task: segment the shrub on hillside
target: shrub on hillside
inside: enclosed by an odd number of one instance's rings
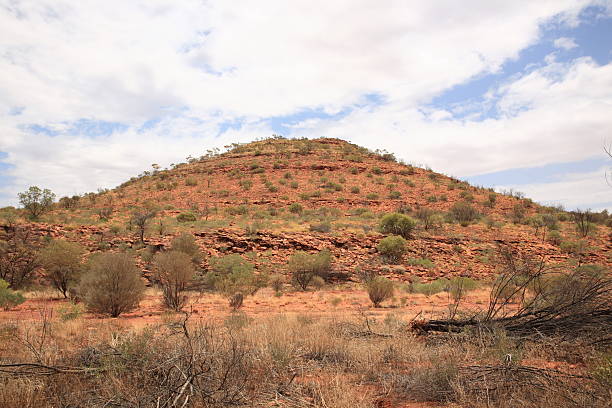
[[[379,307],[382,302],[393,297],[394,289],[394,285],[392,281],[384,277],[379,276],[373,278],[366,282],[366,288],[368,292],[368,295],[374,306],[375,307]]]
[[[197,219],[196,215],[190,212],[183,212],[177,216],[177,221],[180,222],[193,222],[197,220]]]
[[[298,251],[293,254],[289,260],[287,266],[292,279],[293,284],[303,290],[306,290],[315,276],[326,277],[330,270],[332,261],[332,254],[327,250],[323,250],[316,254],[312,254],[302,251]]]
[[[331,231],[332,227],[330,222],[326,221],[316,224],[311,224],[309,228],[311,230],[309,231],[318,232],[327,233]]]
[[[104,253],[93,257],[90,261],[88,270],[81,280],[78,291],[79,296],[91,311],[98,313],[108,314],[112,317],[116,317],[123,313],[133,310],[138,306],[143,296],[145,287],[141,277],[140,270],[136,267],[132,257],[124,253]]]
[[[154,269],[154,278],[162,289],[165,306],[176,311],[180,311],[187,302],[189,298],[184,294],[195,273],[193,264],[189,255],[185,253],[174,250],[160,253],[155,256],[153,261]]]
[[[473,206],[466,202],[457,202],[450,208],[450,213],[454,220],[460,223],[461,225],[466,226],[478,218],[478,212]]]
[[[294,214],[300,214],[302,213],[304,208],[303,207],[301,204],[297,203],[292,203],[289,207],[289,211]]]
[[[24,302],[26,300],[21,293],[13,290],[9,288],[9,283],[1,279],[0,280],[0,309],[8,310]]]
[[[382,239],[377,246],[378,251],[386,262],[391,263],[396,263],[400,261],[402,257],[406,252],[406,240],[400,236],[394,235]]]
[[[67,299],[69,291],[71,287],[75,286],[79,279],[83,268],[81,264],[81,259],[85,250],[79,244],[63,240],[54,240],[41,250],[39,256],[40,262],[44,269],[43,275],[51,284],[55,288]]]
[[[553,245],[558,246],[562,243],[563,239],[561,235],[558,231],[552,231],[548,233],[547,241]]]
[[[380,224],[380,228],[381,232],[389,234],[398,235],[407,239],[411,237],[411,234],[414,229],[416,225],[416,221],[410,217],[399,213],[392,213],[384,216],[381,220]]]
[[[199,246],[197,244],[195,238],[192,234],[185,232],[178,236],[173,239],[170,246],[172,250],[184,253],[191,257],[191,258],[194,263],[198,263],[201,261],[202,257]]]

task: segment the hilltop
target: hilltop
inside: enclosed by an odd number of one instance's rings
[[[40,236],[62,237],[80,242],[93,252],[130,247],[145,259],[147,251],[166,247],[173,236],[187,230],[196,236],[199,245],[208,257],[236,253],[245,256],[261,270],[282,270],[289,256],[296,250],[330,250],[335,258],[333,269],[335,278],[354,280],[356,270],[373,269],[399,280],[462,276],[487,280],[496,273],[494,254],[497,244],[505,243],[536,256],[545,256],[549,262],[558,263],[569,261],[611,265],[608,213],[594,214],[592,230],[584,236],[576,232],[571,214],[559,208],[543,207],[515,192],[500,194],[421,167],[399,162],[391,152],[369,150],[338,139],[297,140],[274,137],[252,143],[227,146],[227,152],[213,151],[166,169],[153,168],[113,189],[72,197],[63,197],[40,222],[28,226]],[[409,242],[407,255],[394,266],[380,261],[376,247],[384,235],[377,231],[381,216],[394,211],[417,219],[417,227]],[[140,244],[132,216],[140,211],[154,215],[147,223],[144,245]],[[469,210],[467,215],[456,211],[457,207]],[[140,264],[147,271],[146,259]]]

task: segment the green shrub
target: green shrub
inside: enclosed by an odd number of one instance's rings
[[[360,192],[360,188],[355,186],[356,187],[351,187],[350,192],[353,194],[359,194]]]
[[[384,216],[381,220],[380,224],[380,228],[381,232],[389,234],[398,235],[403,237],[407,239],[410,238],[411,234],[414,229],[416,225],[416,221],[409,216],[398,213],[392,213]]]
[[[332,256],[329,250],[323,250],[316,254],[312,254],[302,251],[298,251],[291,256],[287,265],[288,270],[292,278],[292,283],[302,290],[306,290],[311,283],[313,278],[317,276],[325,279],[330,270],[332,261]]]
[[[331,231],[332,227],[330,222],[327,221],[316,224],[311,224],[309,228],[311,230],[309,231],[318,232],[327,233]]]
[[[427,258],[412,258],[407,261],[408,265],[415,266],[421,266],[429,269],[434,267],[435,266],[433,262]]]
[[[237,206],[233,206],[226,208],[226,212],[230,215],[234,216],[239,215],[243,215],[248,214],[249,210],[248,206],[244,205],[241,205]]]
[[[586,251],[587,247],[587,243],[581,239],[577,241],[566,241],[562,242],[559,246],[562,251],[569,254],[573,256],[581,256]]]
[[[289,211],[292,213],[296,214],[300,214],[302,213],[304,209],[302,205],[298,203],[292,203],[289,207]]]
[[[374,306],[375,307],[379,307],[382,302],[393,297],[394,289],[394,285],[392,281],[384,277],[379,276],[374,278],[367,281],[365,285],[368,292],[368,295]]]
[[[196,179],[191,177],[188,177],[185,181],[185,185],[188,186],[197,186],[197,184],[198,184]]]
[[[297,189],[299,186],[298,182],[296,181],[292,181],[289,186],[293,189]]]
[[[83,313],[83,309],[80,304],[71,302],[67,305],[58,308],[58,313],[62,321],[74,320],[80,317]]]
[[[201,254],[200,249],[196,242],[195,237],[190,233],[186,232],[172,239],[170,247],[172,251],[176,251],[184,253],[191,257],[192,261],[198,263],[201,259]]]
[[[96,313],[108,314],[112,317],[116,317],[123,313],[133,310],[138,306],[143,296],[145,288],[140,271],[136,266],[133,259],[126,253],[102,253],[91,258],[88,271],[81,280],[78,290],[79,295],[90,310]]]
[[[389,195],[389,199],[400,199],[402,196],[401,192],[397,191],[392,191]]]
[[[409,288],[411,292],[415,293],[419,293],[423,294],[428,297],[432,295],[443,291],[448,288],[449,282],[447,279],[438,279],[429,283],[422,283],[417,280],[411,283]]]
[[[212,258],[210,262],[211,270],[207,275],[207,283],[212,287],[228,296],[231,304],[232,299],[236,294],[253,295],[261,288],[267,286],[267,276],[262,274],[255,275],[253,265],[245,260],[239,255],[234,254]]]
[[[552,244],[556,246],[560,246],[563,240],[562,236],[561,235],[558,231],[552,231],[548,233],[547,241]]]
[[[247,191],[251,189],[253,185],[253,181],[251,180],[241,180],[239,183],[240,187],[244,190]]]
[[[13,290],[9,288],[9,283],[1,279],[0,280],[0,308],[3,308],[4,310],[8,310],[24,302],[26,300],[21,293]]]
[[[406,252],[406,245],[407,241],[401,236],[394,235],[382,239],[377,246],[377,250],[386,261],[390,263],[396,263],[400,261],[402,257]]]
[[[366,199],[371,200],[377,200],[379,197],[379,195],[375,193],[370,193],[366,195]]]
[[[177,216],[177,221],[180,222],[193,222],[197,220],[196,215],[190,212],[183,212]]]
[[[493,192],[490,192],[488,195],[487,200],[483,204],[488,207],[493,208],[496,202],[497,198],[497,194]]]
[[[473,206],[466,202],[457,202],[451,207],[450,211],[451,217],[462,225],[466,226],[478,218],[478,212]]]
[[[518,203],[514,205],[511,216],[513,223],[517,224],[522,223],[525,217],[525,208],[522,203]]]

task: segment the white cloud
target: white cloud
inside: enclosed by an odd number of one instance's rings
[[[538,183],[523,185],[514,185],[502,186],[497,189],[499,191],[511,188],[517,191],[521,191],[534,200],[546,205],[556,205],[561,204],[568,210],[572,210],[578,208],[599,211],[605,209],[612,210],[612,187],[606,183],[605,174],[608,169],[604,167],[594,172],[576,173],[568,174],[561,178],[557,181],[549,183]],[[587,206],[584,197],[588,197],[588,204]]]
[[[578,47],[578,46],[574,39],[573,38],[563,37],[559,37],[561,38],[557,38],[554,42],[554,46],[561,49],[568,50]]]
[[[612,129],[612,117],[609,110],[612,105],[612,64],[599,66],[587,57],[564,64],[555,62],[535,70],[504,85],[491,95],[500,112],[500,116],[479,121],[460,119],[433,120],[420,110],[398,103],[387,104],[375,110],[358,110],[339,121],[319,121],[318,127],[310,123],[309,128],[294,134],[306,136],[322,135],[347,139],[373,148],[380,147],[397,152],[399,156],[409,161],[425,162],[436,170],[463,177],[521,167],[532,167],[558,162],[578,161],[602,153],[602,144]]]
[[[496,97],[500,97],[504,118],[479,122],[453,120],[445,110],[433,110],[423,117],[422,104],[441,92],[478,75],[499,71],[503,62],[518,57],[520,51],[539,40],[539,26],[552,20],[562,24],[576,24],[579,13],[591,0],[498,1],[482,0],[463,4],[439,0],[422,2],[349,0],[327,1],[252,1],[144,0],[127,2],[87,0],[0,0],[0,151],[8,152],[15,184],[2,191],[11,195],[31,184],[44,185],[64,194],[115,185],[156,162],[165,164],[225,143],[246,140],[273,133],[260,118],[291,114],[307,108],[319,108],[330,114],[363,101],[364,94],[380,94],[387,105],[358,109],[346,118],[332,123],[312,119],[292,131],[294,135],[339,136],[376,148],[383,147],[410,159],[428,162],[437,169],[462,176],[551,160],[577,160],[593,148],[588,144],[610,130],[610,122],[601,113],[610,100],[610,67],[598,67],[587,59],[570,66],[549,64],[564,79],[558,85],[545,70],[539,70],[505,86]],[[24,132],[22,125],[34,123],[55,126],[84,118],[128,124],[128,130],[96,139],[64,134],[54,137]],[[246,123],[240,130],[230,130],[218,139],[219,123],[238,118]],[[162,117],[162,122],[143,133],[135,131],[144,121]],[[527,105],[533,109],[515,114],[516,107]],[[24,108],[20,115],[10,115],[17,108]]]

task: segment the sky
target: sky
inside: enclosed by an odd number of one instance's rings
[[[59,197],[114,187],[158,163],[163,167],[205,154],[205,150],[278,134],[288,137],[336,137],[373,149],[386,149],[407,162],[431,166],[433,170],[499,190],[517,189],[542,204],[595,210],[612,209],[612,187],[605,181],[612,164],[603,147],[612,142],[612,0],[468,0],[376,1],[368,0],[302,1],[104,0],[0,0],[0,206],[17,205],[17,193],[35,185],[53,190]]]

